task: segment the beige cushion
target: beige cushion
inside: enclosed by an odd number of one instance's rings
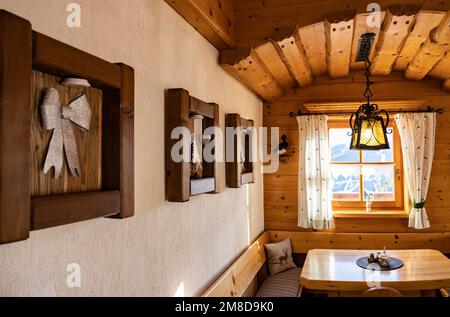
[[[269,272],[271,275],[279,273],[290,269],[296,266],[293,261],[291,244],[290,239],[286,239],[277,243],[265,244],[265,248],[267,257],[267,264]]]
[[[296,267],[275,275],[269,276],[264,282],[257,294],[256,297],[297,297],[300,289],[300,277],[301,269]]]

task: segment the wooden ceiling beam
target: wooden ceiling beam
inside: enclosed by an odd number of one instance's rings
[[[373,75],[387,75],[391,73],[394,64],[402,48],[406,38],[410,32],[414,23],[415,17],[421,6],[413,5],[409,5],[407,6],[392,6],[388,8],[384,21],[380,37],[372,65],[371,71]]]
[[[281,41],[276,43],[281,55],[285,61],[291,73],[296,80],[300,87],[304,87],[312,83],[313,78],[310,66],[303,47],[298,29],[297,29],[292,36]]]
[[[286,64],[283,62],[282,58],[279,54],[277,48],[276,49],[277,44],[270,41],[265,43],[254,49],[254,52],[258,55],[259,59],[263,62],[269,71],[278,83],[284,88],[288,88],[292,87],[295,83]]]
[[[445,15],[438,27],[434,30],[433,31],[431,35],[433,42],[440,43],[441,45],[450,44],[450,9]]]
[[[233,0],[164,0],[175,10],[213,45],[218,49],[233,48],[237,47],[235,39],[234,24],[234,7]]]
[[[309,26],[307,26],[299,29],[300,38],[311,68],[311,70],[314,76],[320,76],[324,75],[328,73],[328,68],[326,60],[326,48],[325,25],[323,21]]]
[[[255,47],[270,39],[278,41],[291,35],[297,26],[301,28],[313,24],[323,21],[323,17],[329,13],[344,10],[355,10],[355,13],[367,13],[367,5],[371,2],[375,2],[381,6],[381,11],[386,11],[389,5],[402,4],[420,3],[423,10],[429,10],[448,11],[450,8],[450,1],[446,0],[439,1],[435,0],[422,0],[418,1],[406,0],[384,0],[372,1],[350,0],[329,0],[325,1],[321,0],[310,0],[306,1],[292,0],[235,0],[235,17],[236,39],[239,46],[251,46]]]
[[[347,76],[349,74],[350,66],[350,59],[352,47],[354,26],[354,20],[355,12],[352,11],[337,15],[328,15],[325,20],[326,49],[327,53],[326,57],[328,66],[329,76],[332,78],[338,78]]]
[[[405,78],[412,80],[420,80],[424,78],[432,69],[445,55],[447,48],[443,46],[438,43],[434,43],[428,38],[418,51],[409,65],[405,71]]]
[[[371,14],[366,12],[356,14],[354,9],[336,14],[327,14],[324,21],[306,26],[301,22],[292,35],[281,39],[277,36],[266,39],[254,48],[247,45],[240,46],[235,49],[225,49],[220,51],[219,63],[231,74],[265,100],[272,101],[280,97],[297,83],[302,89],[313,83],[320,85],[327,81],[326,74],[334,81],[345,81],[352,76],[349,69],[362,70],[364,63],[356,61],[361,35],[367,33],[376,33],[371,52],[373,81],[390,82],[392,75],[388,80],[378,76],[390,75],[395,65],[395,70],[404,70],[406,74],[396,73],[409,79],[421,79],[428,74],[443,80],[450,79],[450,55],[446,58],[446,53],[450,48],[450,13],[446,11],[432,11],[421,9],[421,5],[393,5],[389,6],[380,6],[387,9],[381,12],[381,24],[372,24]],[[443,89],[450,84],[445,83]]]
[[[274,101],[283,95],[283,89],[261,60],[256,52],[252,50],[249,56],[238,63],[234,65],[229,65],[225,64],[221,66],[233,76],[258,95],[268,101]]]
[[[444,80],[448,78],[450,78],[450,55],[448,52],[433,68],[429,73],[428,75],[432,77],[437,78]]]
[[[380,24],[377,25],[376,21],[372,21],[373,17],[370,13],[363,13],[356,15],[355,20],[355,27],[352,47],[351,56],[351,70],[360,70],[364,68],[364,62],[357,62],[356,59],[359,47],[359,44],[361,36],[366,33],[374,33],[375,35],[370,54],[369,59],[372,61],[375,53],[375,48],[378,42],[381,31],[381,26],[383,22],[385,15],[384,11],[380,13]]]
[[[419,80],[425,77],[432,69],[445,55],[450,49],[450,10],[441,20],[438,26],[432,30],[424,43],[423,43],[411,62],[408,66],[405,72],[406,79]]]
[[[407,38],[403,47],[396,61],[394,68],[398,70],[404,71],[412,60],[421,46],[429,37],[431,30],[438,26],[446,13],[442,11],[435,11],[421,10],[417,15],[415,21],[414,26],[411,32]]]

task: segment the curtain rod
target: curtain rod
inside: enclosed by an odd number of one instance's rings
[[[320,115],[339,116],[345,116],[353,114],[355,112],[333,112],[313,113],[302,113],[300,109],[296,112],[298,113],[290,112],[289,115],[291,117],[303,116],[308,115]],[[445,109],[441,108],[435,108],[429,107],[425,110],[421,110],[405,111],[406,110],[400,111],[388,111],[388,113],[432,113],[443,114]]]

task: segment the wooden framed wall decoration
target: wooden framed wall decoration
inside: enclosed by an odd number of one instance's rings
[[[134,69],[124,64],[113,64],[32,30],[31,22],[0,9],[0,208],[0,243],[6,243],[27,239],[31,230],[37,230],[100,217],[125,218],[134,216]],[[74,169],[65,161],[61,167],[61,175],[55,179],[56,167],[45,174],[42,170],[51,139],[56,132],[43,127],[43,112],[41,107],[50,87],[61,105],[60,117],[65,118],[64,107],[83,95],[90,106],[90,126],[88,131],[83,131],[75,123],[71,123],[79,159],[79,168]],[[80,78],[90,83],[90,87],[65,86],[60,83],[68,78]],[[72,175],[75,170],[79,176]]]
[[[189,201],[191,196],[207,193],[220,193],[219,170],[219,163],[217,159],[212,162],[207,162],[202,156],[202,152],[206,143],[212,140],[205,140],[204,130],[213,127],[219,127],[219,106],[214,103],[207,103],[189,95],[189,91],[182,89],[170,89],[166,91],[165,120],[165,127],[166,131],[165,150],[166,188],[166,197],[169,202],[185,202]],[[184,160],[180,162],[173,161],[171,153],[173,148],[180,140],[176,139],[172,139],[172,133],[175,128],[185,128],[189,130],[190,139],[189,156],[190,160]]]
[[[233,143],[234,149],[233,153],[234,157],[233,162],[226,162],[226,170],[227,186],[231,188],[240,188],[243,184],[254,183],[256,166],[255,162],[250,159],[252,150],[250,139],[252,138],[252,134],[250,128],[254,128],[254,121],[241,118],[239,114],[233,113],[226,115],[226,127],[237,129],[237,133],[233,134]]]

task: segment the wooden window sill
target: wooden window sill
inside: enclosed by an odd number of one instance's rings
[[[337,211],[333,212],[334,218],[405,218],[409,218],[409,214],[407,212],[403,211],[374,211],[370,212],[360,211],[353,211],[350,210],[346,211]]]

